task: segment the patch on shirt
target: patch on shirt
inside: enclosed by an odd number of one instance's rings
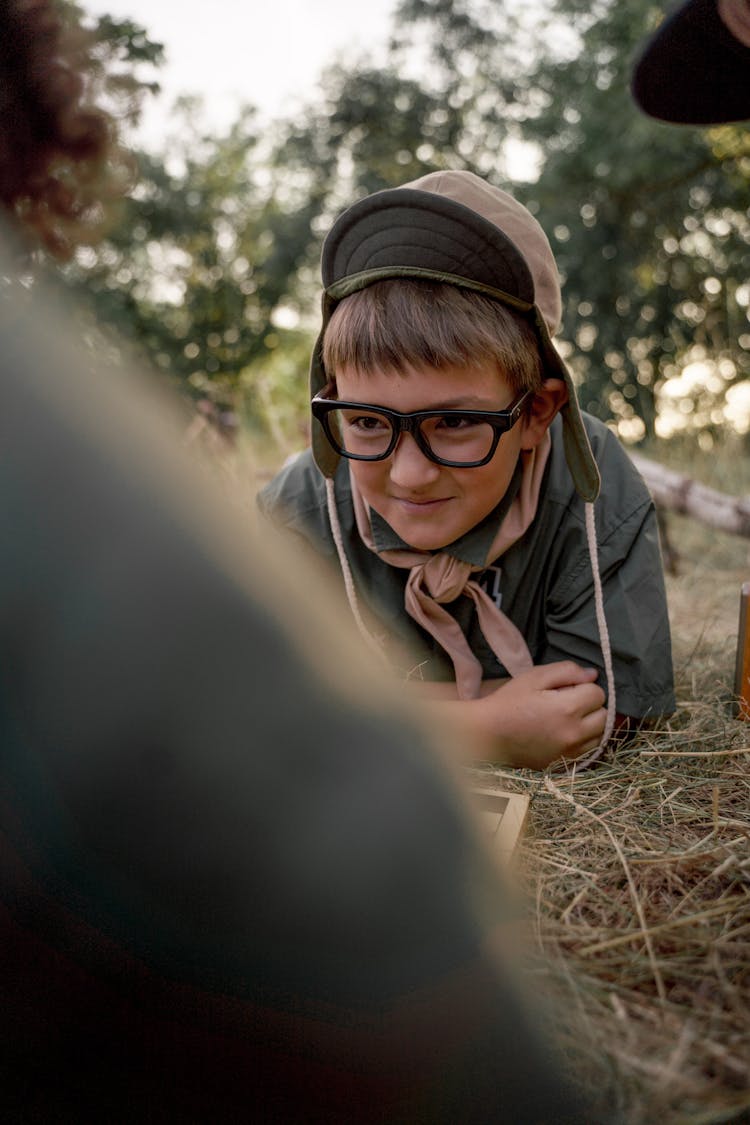
[[[482,572],[477,579],[478,584],[483,588],[493,601],[497,608],[501,609],[502,597],[501,584],[502,568],[497,566],[491,566]]]

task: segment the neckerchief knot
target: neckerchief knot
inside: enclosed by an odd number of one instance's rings
[[[436,602],[443,604],[453,601],[463,592],[471,573],[471,565],[444,552],[430,556],[424,563],[414,566],[412,573],[420,584]]]

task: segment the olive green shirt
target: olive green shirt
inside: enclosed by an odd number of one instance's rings
[[[585,423],[602,478],[602,491],[595,505],[600,570],[613,659],[617,712],[639,718],[664,716],[674,711],[671,641],[656,516],[652,496],[618,440],[602,422],[584,414]],[[600,670],[599,682],[605,688],[603,659],[595,613],[592,572],[584,521],[584,505],[575,492],[564,458],[560,420],[556,418],[551,428],[552,447],[540,493],[536,516],[524,535],[492,565],[476,576],[524,636],[535,665],[566,659]],[[453,663],[435,640],[409,617],[404,607],[404,589],[409,571],[389,565],[366,547],[358,534],[352,505],[348,463],[341,461],[335,481],[337,505],[346,552],[362,608],[375,633],[383,637],[390,656],[403,672],[426,680],[453,681]],[[338,566],[327,510],[325,480],[307,450],[287,465],[259,494],[261,511]],[[461,626],[487,680],[509,675],[481,634],[472,600],[462,595],[447,607]],[[483,565],[496,530],[518,486],[518,474],[495,512],[446,550],[475,565]],[[405,546],[386,522],[372,512],[373,532],[377,549]]]

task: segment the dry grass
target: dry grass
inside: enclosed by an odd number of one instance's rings
[[[609,760],[579,774],[528,775],[494,770],[505,786],[531,793],[531,819],[519,857],[522,877],[535,902],[534,930],[541,961],[530,972],[539,993],[557,1002],[560,1042],[573,1074],[590,1090],[598,1120],[608,1119],[613,1109],[626,1125],[750,1121],[750,724],[733,719],[729,703],[733,674],[740,583],[749,576],[748,544],[674,520],[671,525],[682,556],[681,573],[669,581],[679,711],[660,731],[642,735]]]
[[[624,1125],[716,1125],[722,1122],[750,1122],[750,724],[732,718],[731,707],[740,583],[750,578],[750,542],[703,528],[693,520],[670,515],[669,533],[681,560],[679,575],[668,577],[678,708],[663,730],[639,736],[613,757],[581,773],[541,775],[523,771],[482,770],[477,780],[495,775],[503,788],[529,793],[532,808],[518,858],[521,877],[533,903],[533,935],[539,956],[529,970],[533,988],[555,1011],[557,1037],[572,1075],[589,1091],[593,1124],[616,1119]],[[750,493],[750,458],[734,447],[717,457],[701,457],[692,443],[673,465],[724,491]]]

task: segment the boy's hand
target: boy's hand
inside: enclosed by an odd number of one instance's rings
[[[513,766],[541,769],[562,757],[574,759],[596,748],[604,731],[606,717],[604,691],[596,684],[597,670],[579,666],[571,660],[536,667],[504,683],[488,695],[469,704],[480,731],[494,742],[497,757]]]

